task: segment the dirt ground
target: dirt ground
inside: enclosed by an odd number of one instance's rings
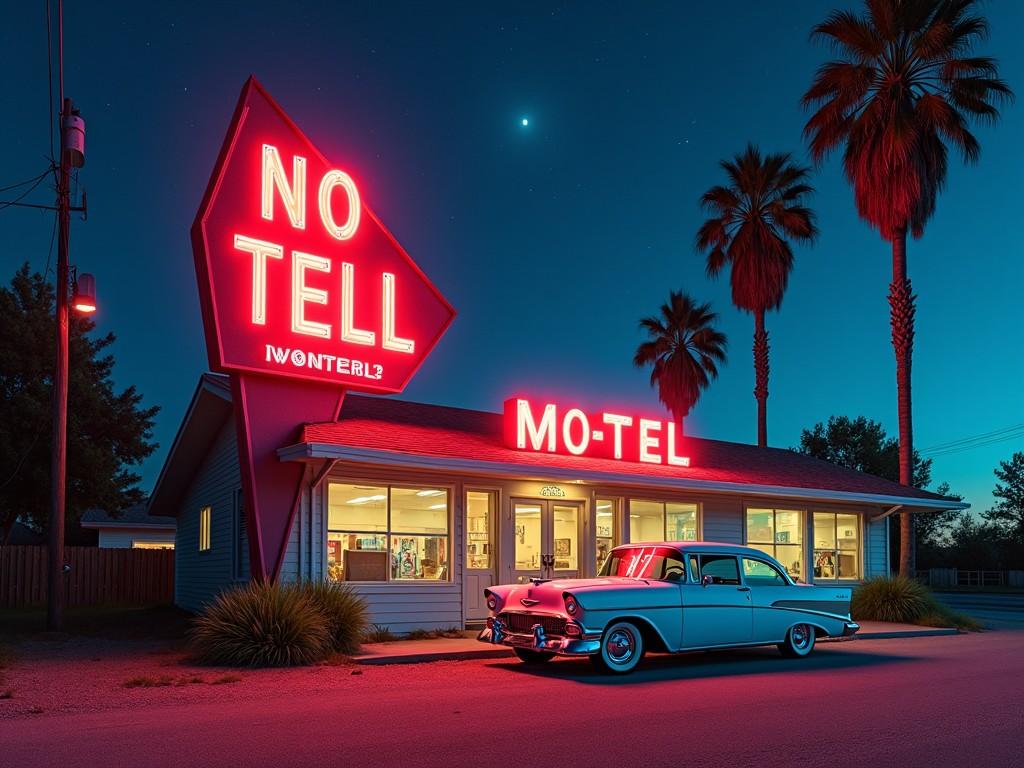
[[[371,674],[385,684],[391,670],[358,666],[341,657],[321,666],[286,669],[245,669],[199,666],[188,659],[186,639],[188,615],[169,608],[113,608],[69,612],[64,633],[57,634],[40,631],[44,618],[41,612],[0,611],[0,719],[59,713],[89,712],[268,696],[279,697],[290,694],[333,693],[357,689],[363,677]]]

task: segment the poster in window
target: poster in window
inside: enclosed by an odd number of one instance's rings
[[[398,547],[394,554],[395,564],[394,572],[399,579],[409,579],[417,577],[419,569],[418,563],[419,557],[418,548],[416,538],[400,538]]]
[[[341,541],[328,539],[328,563],[338,563],[341,559]]]
[[[559,538],[555,540],[555,556],[559,558],[568,558],[571,554],[571,538]]]

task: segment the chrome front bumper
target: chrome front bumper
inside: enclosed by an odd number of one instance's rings
[[[844,623],[844,628],[842,633],[842,637],[850,637],[854,635],[858,630],[859,632],[860,627],[856,622],[848,621]]]
[[[597,653],[600,648],[600,638],[584,634],[575,637],[563,636],[547,636],[539,624],[535,625],[531,634],[510,633],[502,622],[492,616],[487,621],[487,626],[479,633],[477,640],[491,644],[550,653],[565,656],[587,656]]]

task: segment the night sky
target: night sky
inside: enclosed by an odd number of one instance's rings
[[[807,39],[811,26],[851,0],[789,2],[548,4],[544,3],[189,3],[66,2],[65,85],[87,121],[87,161],[80,177],[89,194],[89,221],[72,223],[72,261],[98,277],[100,330],[116,333],[117,383],[136,385],[161,411],[155,432],[161,448],[143,467],[144,487],[152,487],[206,360],[188,232],[242,84],[253,72],[326,155],[358,179],[363,197],[460,313],[403,398],[497,411],[510,393],[535,393],[598,408],[605,404],[657,413],[657,396],[631,361],[641,316],[653,313],[673,288],[712,302],[730,341],[730,361],[686,424],[690,434],[744,442],[756,440],[751,318],[732,307],[727,278],[709,282],[693,245],[700,193],[723,178],[717,163],[754,141],[767,151],[790,151],[806,162],[799,99],[828,51]],[[916,444],[920,449],[1024,423],[1024,323],[1021,319],[1020,181],[1024,173],[1022,109],[1009,106],[1000,125],[976,129],[984,150],[978,167],[952,162],[946,189],[924,238],[909,244],[910,273],[919,297],[913,379]],[[834,157],[814,179],[821,237],[813,248],[801,248],[781,312],[771,314],[770,445],[794,446],[802,429],[833,414],[866,415],[896,434],[895,376],[886,297],[891,270],[889,246],[856,215],[850,190]],[[21,2],[5,8],[0,40],[3,71],[0,186],[39,174],[48,151],[44,2]],[[981,511],[991,505],[992,467],[1023,447],[1021,438],[936,457],[933,473]],[[0,212],[0,276],[6,283],[22,260],[41,272],[47,263],[53,216],[10,207]],[[980,52],[1000,59],[1002,76],[1024,95],[1024,4],[992,1],[984,6],[993,30]],[[29,200],[48,203],[53,196],[41,187]]]

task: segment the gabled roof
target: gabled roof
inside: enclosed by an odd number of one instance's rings
[[[521,452],[504,446],[502,414],[349,394],[345,398],[338,422],[305,425],[298,443],[278,450],[283,461],[320,457],[428,469],[454,469],[470,473],[598,483],[769,495],[933,509],[966,508],[967,503],[839,466],[788,450],[691,437],[685,437],[684,452],[691,457],[691,467],[671,467],[583,457]]]
[[[176,528],[176,518],[168,516],[156,516],[148,514],[148,500],[128,507],[116,516],[102,510],[96,509],[86,511],[82,516],[81,523],[82,528],[102,528],[106,529],[123,528],[163,528],[172,530]]]
[[[181,500],[202,464],[226,420],[232,413],[231,394],[229,380],[226,376],[208,373],[202,375],[148,502],[148,513],[152,515],[176,517],[178,512]]]

